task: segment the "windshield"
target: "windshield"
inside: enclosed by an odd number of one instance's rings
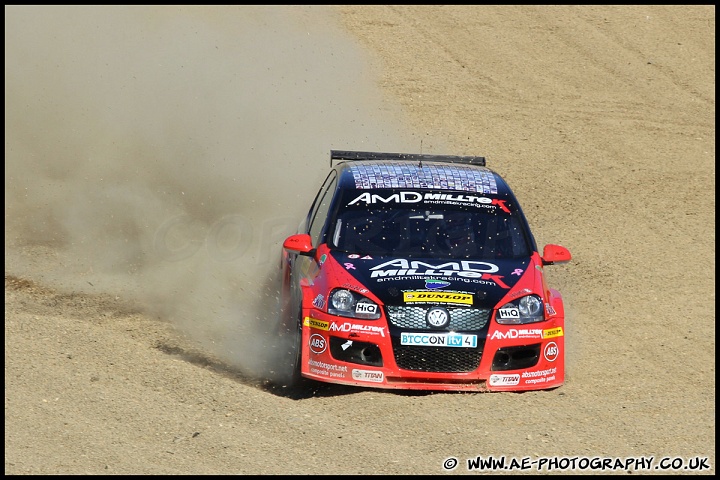
[[[430,208],[426,206],[396,204],[360,209],[348,209],[340,212],[330,227],[328,242],[331,247],[348,253],[410,257],[443,258],[471,258],[486,259],[529,257],[530,251],[518,216],[470,207],[444,205],[440,208]]]

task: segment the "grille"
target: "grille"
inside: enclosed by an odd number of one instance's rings
[[[449,308],[450,320],[447,330],[456,331],[481,330],[486,326],[490,317],[491,309],[462,308]],[[405,329],[414,329],[419,330],[428,328],[425,318],[428,307],[410,306],[387,306],[387,312],[390,323],[394,326]]]
[[[430,372],[440,372],[453,373],[468,372],[478,369],[483,351],[479,348],[448,348],[405,346],[401,345],[398,336],[393,341],[393,348],[396,362],[399,368],[407,370]]]

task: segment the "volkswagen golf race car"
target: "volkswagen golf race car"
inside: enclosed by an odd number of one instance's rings
[[[541,256],[516,196],[500,175],[485,166],[485,157],[330,150],[330,170],[298,232],[284,240],[281,261],[285,318],[282,330],[289,344],[274,380],[287,385],[315,381],[375,388],[452,391],[521,391],[554,388],[564,383],[564,305],[560,292],[548,286],[543,272],[546,266],[571,260],[569,249],[555,244],[545,245]]]

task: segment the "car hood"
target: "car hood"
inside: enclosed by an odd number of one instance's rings
[[[402,305],[410,302],[425,303],[456,303],[464,306],[493,307],[507,294],[520,279],[531,264],[531,258],[480,260],[461,260],[429,258],[410,258],[362,255],[334,251],[329,253],[335,261],[363,287],[368,289],[386,305]]]

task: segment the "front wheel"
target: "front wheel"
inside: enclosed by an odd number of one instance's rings
[[[289,334],[286,336],[280,337],[279,342],[278,354],[277,358],[273,359],[274,364],[271,368],[270,375],[270,382],[274,388],[291,389],[300,385],[302,378],[300,371],[300,362],[301,354],[299,334]]]
[[[301,343],[302,339],[301,322],[302,310],[301,299],[296,294],[282,311],[282,319],[274,347],[273,357],[270,361],[268,378],[272,387],[284,390],[294,389],[302,386],[304,382],[301,372]]]

